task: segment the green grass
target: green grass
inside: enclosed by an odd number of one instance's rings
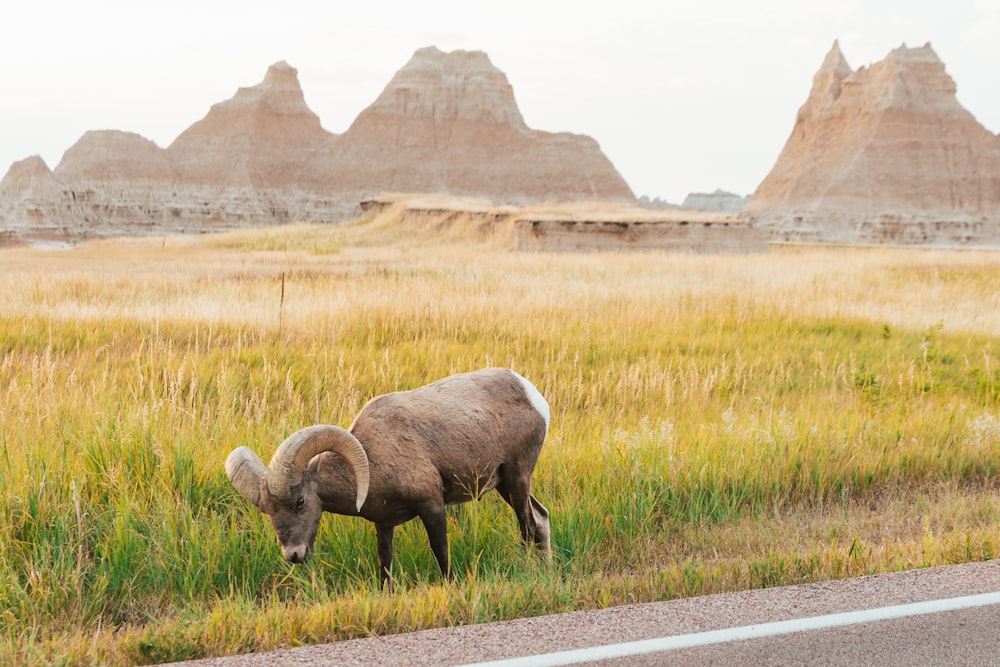
[[[483,245],[359,248],[321,243],[325,231],[303,226],[298,242],[193,242],[183,250],[143,249],[155,269],[138,275],[114,246],[50,256],[12,250],[5,274],[14,295],[0,310],[0,657],[5,664],[142,664],[613,605],[994,558],[998,537],[997,447],[1000,442],[1000,329],[969,315],[989,302],[997,271],[992,254],[796,250],[762,257],[518,255]],[[397,531],[394,594],[378,589],[374,528],[359,519],[325,517],[309,565],[283,563],[269,523],[232,490],[222,466],[232,448],[249,444],[267,460],[282,437],[305,424],[324,421],[346,425],[369,397],[484,365],[511,365],[537,384],[553,407],[553,427],[535,474],[535,493],[552,511],[554,563],[546,567],[520,549],[513,513],[495,497],[448,510],[455,584],[443,583],[418,521]],[[276,292],[281,274],[288,276],[284,300]],[[936,319],[945,304],[957,319]]]

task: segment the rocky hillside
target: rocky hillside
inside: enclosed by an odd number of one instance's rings
[[[214,105],[205,117],[182,132],[166,150],[181,183],[194,186],[209,186],[250,190],[291,190],[314,184],[308,169],[315,154],[332,152],[336,136],[322,128],[319,117],[307,106],[295,69],[282,61],[271,66],[260,85],[239,89],[231,99]]]
[[[1000,138],[987,130],[956,100],[956,85],[929,44],[916,48],[898,47],[880,62],[852,71],[836,42],[816,74],[808,99],[799,110],[793,130],[773,168],[756,190],[744,212],[755,226],[768,230],[773,240],[798,241],[956,245],[995,245],[1000,243]]]
[[[515,101],[514,92],[505,75],[481,51],[455,51],[447,54],[433,47],[418,50],[407,65],[399,70],[375,102],[362,112],[338,142],[330,164],[332,175],[346,189],[361,191],[377,182],[386,190],[398,192],[444,192],[457,195],[488,196],[494,200],[515,203],[538,201],[608,200],[635,201],[631,191],[592,138],[581,135],[543,132],[527,128]]]
[[[498,203],[594,200],[635,201],[630,189],[591,137],[564,133],[556,134],[529,129],[524,123],[505,75],[481,52],[442,52],[433,47],[418,50],[371,106],[364,110],[343,136],[324,131],[317,115],[308,108],[295,69],[282,61],[270,67],[259,85],[239,89],[232,98],[217,104],[164,149],[136,134],[118,131],[88,131],[51,171],[38,156],[15,163],[0,183],[0,230],[27,236],[69,236],[208,231],[223,228],[279,224],[295,221],[338,221],[355,215],[359,201],[387,192],[416,191],[484,197]]]
[[[724,212],[728,213],[742,211],[750,198],[719,189],[711,193],[699,193],[693,192],[688,194],[680,205],[681,209]]]

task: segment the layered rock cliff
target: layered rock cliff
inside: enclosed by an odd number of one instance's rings
[[[506,76],[491,63],[486,53],[478,51],[454,51],[448,54],[430,46],[420,50],[398,71],[375,102],[362,112],[337,143],[330,178],[346,189],[365,191],[374,183],[391,192],[441,192],[458,195],[488,196],[497,201],[516,203],[545,200],[566,201],[587,199],[635,201],[631,190],[591,137],[567,133],[549,133],[530,129],[524,122]]]
[[[501,203],[595,199],[633,201],[633,194],[592,138],[565,133],[551,134],[526,127],[507,79],[481,51],[444,53],[433,47],[419,50],[342,137],[323,130],[318,116],[307,107],[296,70],[283,61],[270,67],[260,85],[238,89],[233,98],[217,104],[164,149],[136,134],[111,130],[88,132],[69,149],[52,172],[38,157],[13,165],[0,184],[0,227],[68,236],[207,231],[232,227],[269,225],[297,221],[338,221],[353,216],[360,200],[390,191],[415,191],[480,196]]]
[[[799,110],[793,130],[773,168],[756,190],[744,211],[755,226],[768,230],[773,240],[798,241],[956,245],[995,245],[1000,242],[1000,138],[984,128],[956,99],[956,85],[929,44],[916,48],[899,47],[878,63],[851,71],[836,41],[813,80],[810,96]]]
[[[335,136],[322,128],[319,117],[307,106],[295,69],[283,61],[269,67],[263,82],[253,87],[242,88],[229,100],[213,105],[207,115],[179,135],[165,151],[176,168],[181,182],[194,185],[249,189],[300,189],[309,179],[306,168],[315,153],[329,151]]]
[[[0,231],[4,232],[0,237],[11,237],[44,225],[49,217],[64,207],[67,199],[60,183],[41,157],[36,155],[14,163],[10,167],[0,183]]]
[[[730,213],[742,211],[748,201],[749,197],[747,197],[718,189],[711,193],[701,193],[693,192],[688,194],[680,205],[682,209],[705,211],[713,211]]]

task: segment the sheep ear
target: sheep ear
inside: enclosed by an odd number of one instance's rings
[[[267,475],[267,470],[262,461],[254,452],[245,446],[241,446],[231,452],[226,461],[225,466],[227,475],[232,483],[239,493],[256,507],[261,510],[261,481]]]

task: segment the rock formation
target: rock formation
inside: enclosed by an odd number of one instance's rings
[[[338,142],[333,177],[345,189],[374,194],[372,186],[395,192],[440,192],[458,195],[486,196],[500,202],[518,203],[546,200],[619,200],[635,202],[632,192],[592,138],[568,133],[546,133],[526,127],[506,76],[492,64],[485,53],[478,51],[454,51],[448,54],[430,46],[420,50],[398,71],[375,102],[362,112]]]
[[[700,193],[692,192],[687,195],[681,205],[682,209],[731,213],[741,211],[745,206],[749,198],[719,189],[711,193]]]
[[[231,99],[214,105],[205,117],[180,134],[166,150],[176,168],[181,182],[195,185],[251,189],[299,189],[310,178],[302,172],[316,151],[331,151],[331,143],[336,136],[322,129],[319,117],[308,108],[295,70],[282,60],[269,68],[262,83],[252,87],[239,89]]]
[[[143,189],[164,185],[170,186],[177,180],[176,171],[165,151],[151,141],[133,133],[109,130],[87,132],[65,153],[53,173],[59,181],[73,184],[79,188],[94,187],[98,188]]]
[[[681,208],[679,205],[671,203],[658,197],[651,198],[647,195],[641,195],[637,200],[637,204],[641,207],[650,209],[667,210],[676,210]]]
[[[0,182],[0,197],[7,199],[20,199],[26,202],[39,202],[56,197],[60,194],[60,186],[57,179],[40,156],[35,155],[19,161],[12,164],[3,178]]]
[[[418,244],[432,235],[466,239],[521,251],[582,252],[660,251],[699,254],[732,254],[765,253],[770,251],[764,232],[740,221],[739,216],[708,212],[682,211],[676,208],[657,211],[644,206],[587,202],[572,202],[550,205],[519,207],[508,205],[498,207],[482,200],[453,196],[392,195],[378,199],[363,201],[360,208],[372,219],[372,225],[384,229],[395,229],[401,226],[408,230],[410,242]]]
[[[305,101],[296,70],[283,61],[270,67],[260,85],[238,89],[232,99],[213,105],[205,117],[180,134],[166,150],[137,134],[115,131],[88,132],[67,151],[53,172],[37,157],[15,164],[0,185],[0,227],[68,236],[207,231],[231,227],[271,225],[297,221],[339,221],[355,215],[360,201],[387,191],[417,191],[486,197],[498,203],[600,199],[634,201],[631,191],[592,138],[565,133],[555,134],[532,130],[524,124],[507,79],[482,52],[443,53],[434,47],[418,50],[409,63],[398,72],[381,95],[341,137],[326,131]]]
[[[851,71],[836,41],[814,78],[809,98],[799,110],[793,130],[773,168],[754,193],[744,212],[754,225],[769,230],[773,240],[956,245],[996,245],[1000,240],[1000,138],[982,127],[955,99],[956,85],[929,44],[916,48],[899,47],[878,63]]]
[[[0,182],[0,203],[7,204],[0,207],[0,238],[12,237],[29,229],[44,226],[51,209],[58,208],[65,198],[61,185],[42,158],[36,155],[14,163]]]

